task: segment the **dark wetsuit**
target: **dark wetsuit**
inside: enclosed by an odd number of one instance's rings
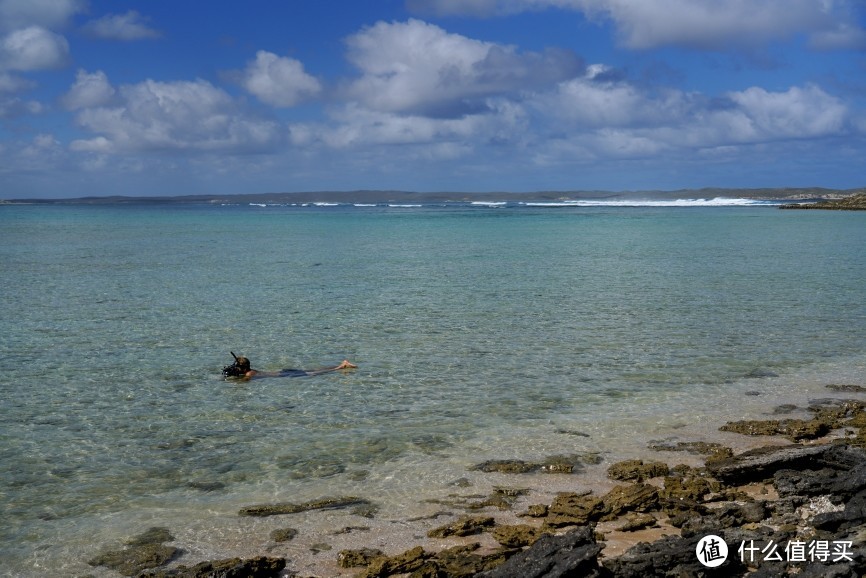
[[[289,368],[285,368],[280,370],[278,376],[281,377],[300,377],[309,375],[306,370],[299,369]]]

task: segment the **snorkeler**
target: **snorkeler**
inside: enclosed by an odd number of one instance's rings
[[[294,369],[288,368],[272,372],[264,372],[252,369],[249,359],[243,356],[236,356],[232,351],[231,353],[235,360],[234,364],[224,367],[222,371],[223,375],[227,378],[235,378],[243,380],[249,380],[254,378],[273,377],[293,377],[312,376],[335,371],[346,369],[356,368],[358,366],[346,360],[342,361],[339,365],[333,367],[329,367],[312,370]]]

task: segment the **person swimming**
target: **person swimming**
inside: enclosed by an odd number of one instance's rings
[[[335,371],[356,368],[358,366],[344,359],[339,365],[312,370],[307,370],[291,368],[287,368],[272,372],[265,372],[257,370],[251,368],[251,363],[247,357],[235,355],[232,351],[231,353],[235,360],[234,364],[223,368],[222,373],[227,379],[231,378],[243,380],[249,380],[254,378],[275,377],[295,377],[312,376]]]

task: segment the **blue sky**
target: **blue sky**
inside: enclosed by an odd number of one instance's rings
[[[711,187],[866,187],[866,3],[858,0],[295,0],[180,2],[174,0],[0,0],[0,198],[51,198],[92,195],[164,195],[372,189],[434,191],[642,190]]]

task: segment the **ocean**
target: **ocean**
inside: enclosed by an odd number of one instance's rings
[[[388,536],[442,507],[435,502],[467,484],[479,491],[497,483],[578,487],[593,482],[613,460],[646,455],[648,443],[661,440],[728,440],[717,429],[728,419],[766,418],[781,402],[804,407],[812,399],[833,396],[826,384],[866,384],[866,215],[857,212],[783,211],[770,203],[730,199],[643,202],[246,205],[242,204],[0,205],[0,270],[4,312],[0,319],[0,349],[6,367],[0,378],[0,576],[118,576],[87,561],[152,526],[168,527],[185,553],[178,563],[268,553],[299,559],[335,559],[337,550],[309,554],[310,543],[336,541],[334,528],[367,526],[366,542],[396,545]],[[379,507],[373,520],[335,511],[262,519],[240,518],[239,509],[250,504],[315,500],[327,496],[359,496]],[[225,382],[219,370],[232,362],[231,352],[249,357],[256,369],[314,368],[351,360],[359,369],[310,377]],[[494,459],[544,460],[551,455],[582,461],[574,474],[487,475],[472,466]],[[303,529],[296,542],[275,546],[268,531],[290,524]]]

